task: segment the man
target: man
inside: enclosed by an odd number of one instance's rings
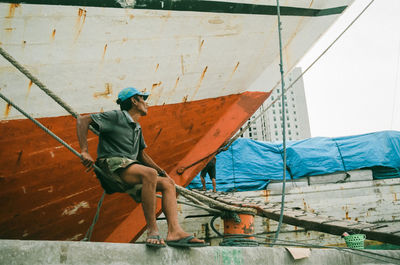
[[[214,192],[216,192],[216,160],[215,155],[212,160],[209,161],[209,162],[201,172],[200,175],[201,180],[204,192],[206,190],[206,186],[205,177],[207,172],[212,181],[213,191]]]
[[[122,109],[78,117],[77,124],[77,133],[81,150],[82,164],[88,168],[93,168],[94,159],[88,152],[87,135],[90,124],[100,131],[96,165],[106,172],[106,176],[96,173],[102,185],[108,193],[136,191],[130,194],[137,202],[141,201],[147,226],[147,236],[146,245],[154,247],[165,247],[165,241],[160,237],[156,221],[156,191],[160,191],[162,195],[162,209],[166,217],[168,225],[168,233],[166,239],[167,244],[171,246],[205,246],[204,242],[185,232],[178,223],[175,183],[164,170],[157,165],[144,150],[146,146],[138,120],[142,116],[146,116],[148,106],[145,101],[150,94],[139,92],[136,88],[129,87],[124,89],[119,93],[117,102]]]

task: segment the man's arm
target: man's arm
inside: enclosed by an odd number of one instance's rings
[[[140,152],[139,150],[138,159],[143,165],[153,168],[157,171],[160,176],[164,176],[169,177],[167,173],[157,165],[145,151],[143,148]]]
[[[77,119],[77,136],[78,138],[81,151],[81,161],[84,166],[88,168],[92,168],[94,161],[94,160],[91,156],[88,151],[87,134],[88,134],[89,126],[93,121],[90,115],[85,115],[83,116],[79,116]]]

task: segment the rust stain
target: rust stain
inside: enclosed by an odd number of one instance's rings
[[[270,200],[270,195],[271,191],[269,190],[265,190],[264,194],[265,198],[265,202],[269,202]]]
[[[123,37],[122,42],[126,42],[128,39],[129,38],[124,38]]]
[[[185,102],[183,103],[187,102],[188,98],[188,95],[187,95],[183,97],[182,102]]]
[[[112,92],[112,85],[109,83],[105,83],[105,91],[101,92],[98,92],[94,93],[94,97],[96,98],[101,97],[109,98],[111,96]]]
[[[26,97],[26,99],[29,95],[31,91],[31,88],[33,84],[32,80],[30,80],[28,86]]]
[[[311,0],[309,7],[310,8],[311,8],[314,2],[314,0]]]
[[[52,40],[55,40],[56,29],[53,29],[51,37]]]
[[[132,14],[130,14],[129,16],[129,20],[130,18],[132,20],[135,16]]]
[[[153,83],[152,86],[152,90],[156,88],[157,87],[161,86],[162,82],[161,81],[157,83]]]
[[[78,11],[78,16],[77,18],[75,27],[76,29],[75,37],[74,41],[76,41],[80,35],[81,32],[83,28],[85,22],[86,16],[87,11],[85,9],[79,8]]]
[[[15,9],[21,5],[19,4],[10,4],[9,9],[8,16],[7,14],[6,18],[10,18],[14,17],[15,13]]]
[[[200,88],[203,81],[208,68],[208,66],[206,66],[203,71],[196,87],[195,91],[192,96],[192,98],[196,98],[195,97],[199,89]]]
[[[12,28],[10,27],[8,28],[4,28],[5,31],[11,31],[15,29],[16,28]]]
[[[124,80],[126,77],[126,75],[122,75],[117,77],[119,78],[117,79]]]
[[[351,220],[351,217],[350,219],[349,214],[347,210],[345,213],[345,217],[347,220]]]
[[[155,71],[156,73],[159,68],[159,64],[157,64],[156,67]]]
[[[237,62],[237,63],[232,73],[232,74],[237,70],[240,63],[241,62]]]
[[[221,24],[225,22],[221,19],[217,17],[217,18],[210,19],[209,18],[208,23],[213,24]]]
[[[7,118],[9,114],[11,109],[11,105],[8,103],[7,102],[6,108],[4,114],[4,118]]]
[[[162,16],[162,17],[166,22],[171,16],[171,11],[167,11],[169,12],[167,14]]]
[[[180,78],[181,77],[177,77],[176,82],[173,89],[174,90],[177,88]]]
[[[202,40],[199,47],[199,53],[200,55],[204,42],[204,40]]]
[[[181,65],[182,75],[184,75],[184,62],[183,55],[181,55]]]
[[[266,219],[264,224],[266,225],[266,231],[269,232],[270,232],[270,220],[268,219]]]
[[[166,101],[169,101],[171,95],[175,95],[175,92],[179,82],[180,78],[181,77],[177,77],[175,84],[171,91],[171,92],[168,93],[168,97]]]
[[[237,63],[234,68],[228,79],[225,83],[223,89],[224,90],[225,90],[230,81],[231,81],[234,74],[237,70],[239,66],[240,62],[237,62]]]
[[[109,45],[105,44],[102,57],[102,62],[104,60],[107,48],[107,46]]]
[[[394,193],[394,201],[397,201],[397,195],[398,194]]]

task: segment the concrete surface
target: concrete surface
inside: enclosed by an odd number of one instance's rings
[[[381,256],[376,256],[380,261],[351,253],[330,249],[312,249],[309,258],[294,260],[290,253],[284,248],[278,247],[210,247],[186,249],[179,249],[168,247],[163,249],[153,250],[142,244],[130,244],[82,242],[36,241],[8,240],[0,240],[0,264],[9,265],[63,264],[84,265],[105,264],[109,265],[148,264],[171,264],[178,265],[199,264],[203,265],[242,264],[248,265],[255,264],[319,264],[332,265],[363,264],[400,264],[400,251],[390,250],[373,251],[369,253],[378,253],[382,255],[394,257],[396,259],[388,259]],[[363,252],[356,252],[363,255]]]

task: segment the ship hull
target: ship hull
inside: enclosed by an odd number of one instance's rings
[[[207,162],[207,157],[223,145],[260,106],[280,80],[276,6],[270,1],[167,1],[32,1],[0,1],[0,46],[72,109],[78,113],[92,113],[116,109],[115,99],[121,88],[134,86],[151,94],[148,100],[150,106],[148,115],[140,120],[151,157],[173,177],[176,183],[185,187]],[[0,238],[16,239],[79,240],[83,238],[95,213],[98,200],[103,192],[93,173],[87,173],[74,155],[35,126],[7,103],[0,101],[0,187]],[[305,53],[352,1],[303,1],[290,1],[282,10],[283,36],[283,58],[286,71],[291,70]],[[0,88],[2,93],[76,149],[78,145],[75,133],[75,120],[59,105],[39,88],[40,84],[25,76],[8,61],[0,56]],[[93,236],[95,241],[129,242],[136,239],[143,232],[145,225],[141,207],[124,194],[114,194],[106,196]],[[90,133],[89,140],[90,152],[94,157],[98,139]],[[258,87],[251,86],[262,73],[267,77]]]

